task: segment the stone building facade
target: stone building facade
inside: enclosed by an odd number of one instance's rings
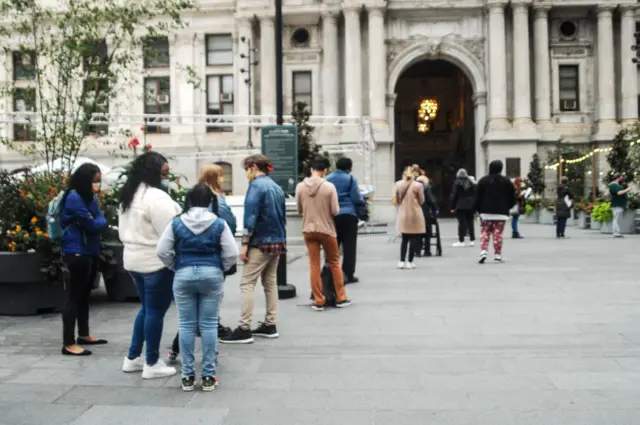
[[[370,117],[376,147],[371,176],[379,200],[386,203],[391,195],[391,186],[408,160],[439,168],[433,178],[445,187],[454,171],[461,165],[482,176],[489,160],[503,159],[510,175],[526,175],[532,153],[543,153],[560,140],[584,146],[610,142],[618,130],[638,119],[638,74],[632,49],[637,19],[637,3],[625,0],[387,0],[355,1],[283,0],[284,94],[285,114],[297,100],[307,102],[314,117]],[[275,77],[274,8],[271,0],[202,0],[199,11],[188,18],[190,26],[171,40],[159,41],[159,48],[168,50],[168,61],[152,67],[140,60],[139,83],[123,90],[118,105],[109,107],[112,115],[170,114],[182,118],[145,136],[154,146],[176,154],[176,167],[192,180],[200,163],[216,160],[226,162],[230,193],[241,195],[247,187],[240,164],[243,152],[217,159],[215,153],[245,147],[249,128],[233,124],[242,116],[263,116],[255,122],[265,122],[275,115]],[[324,145],[350,143],[363,136],[359,128],[336,130],[327,118],[316,131],[317,140]],[[419,106],[426,98],[438,102],[440,115],[425,132],[417,131]],[[188,83],[183,65],[192,66],[203,82],[198,90]],[[248,61],[240,56],[248,53],[249,41],[255,50],[251,85],[246,84]],[[217,115],[235,115],[229,126],[210,126]],[[4,166],[22,161],[6,150],[1,154]],[[87,155],[106,159],[106,149],[97,144]],[[142,101],[145,90],[158,94],[153,102]],[[356,174],[362,173],[363,161],[355,152]],[[192,158],[190,152],[211,152],[211,157]],[[259,126],[252,130],[253,141],[259,143]],[[131,125],[134,135],[140,127]]]

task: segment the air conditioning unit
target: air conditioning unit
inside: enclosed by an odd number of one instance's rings
[[[170,99],[168,94],[161,94],[156,97],[156,100],[158,104],[169,104]]]
[[[575,111],[578,109],[577,102],[576,100],[562,100],[561,103],[561,109],[564,111]]]
[[[228,103],[233,102],[233,93],[222,93],[220,96],[220,101],[223,102]]]
[[[96,106],[100,108],[107,108],[108,106],[108,102],[107,100],[103,100],[96,103]]]
[[[21,57],[21,63],[23,67],[28,67],[32,65],[31,55],[29,54],[22,54]]]

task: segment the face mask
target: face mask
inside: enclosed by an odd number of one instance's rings
[[[94,193],[95,192],[100,192],[101,188],[101,183],[93,183],[92,188]]]
[[[246,170],[246,174],[247,178],[249,181],[250,183],[254,178],[255,180],[255,174],[253,170],[253,169],[250,168]]]
[[[161,182],[161,186],[163,190],[168,191],[169,189],[170,180],[168,179],[162,179]]]

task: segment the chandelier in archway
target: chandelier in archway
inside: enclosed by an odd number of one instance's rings
[[[420,104],[418,111],[418,120],[417,131],[420,133],[425,133],[431,130],[432,123],[435,119],[437,115],[439,107],[437,100],[433,99],[423,99]]]

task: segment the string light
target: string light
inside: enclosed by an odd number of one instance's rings
[[[578,158],[569,160],[561,159],[556,163],[545,166],[545,169],[552,170],[557,170],[561,163],[570,164],[575,164],[580,163],[588,159],[592,158],[593,155],[597,153],[604,153],[612,151],[614,149],[611,147],[607,148],[597,148],[586,154]],[[640,138],[638,140],[630,142],[630,146],[634,146],[636,144],[640,144]]]

